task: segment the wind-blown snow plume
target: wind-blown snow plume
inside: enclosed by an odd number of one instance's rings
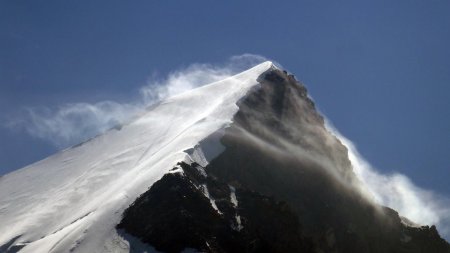
[[[237,56],[233,56],[224,64],[219,65],[207,64],[202,64],[196,63],[191,65],[186,68],[172,72],[165,79],[151,78],[148,83],[148,84],[140,89],[140,93],[143,97],[143,101],[148,105],[154,102],[186,91],[195,88],[211,83],[222,80],[228,77],[238,73],[267,60],[265,57],[251,54],[244,54]]]
[[[431,191],[420,188],[413,183],[409,178],[404,175],[398,173],[384,174],[378,171],[366,161],[358,151],[355,145],[341,134],[331,125],[329,121],[326,121],[326,128],[333,134],[347,147],[349,157],[356,175],[368,189],[369,194],[368,198],[374,200],[378,203],[392,208],[399,212],[399,214],[420,225],[436,225],[444,237],[450,238],[450,200]]]
[[[72,144],[93,136],[125,121],[132,115],[140,111],[138,106],[131,104],[123,104],[112,101],[102,101],[94,104],[84,103],[65,104],[54,110],[45,107],[39,108],[25,108],[26,117],[10,122],[10,126],[15,126],[23,127],[30,135],[47,140],[59,147]]]
[[[247,69],[266,60],[264,57],[251,54],[245,54],[231,57],[226,63],[214,65],[210,64],[194,64],[176,71],[170,73],[167,77],[163,78],[154,77],[149,79],[146,86],[140,88],[140,96],[138,100],[133,102],[124,103],[113,101],[102,101],[95,103],[73,103],[62,105],[56,108],[41,107],[37,108],[26,108],[25,113],[21,116],[11,120],[5,125],[11,128],[23,130],[32,136],[46,140],[58,147],[64,147],[78,143],[103,132],[113,127],[127,122],[136,115],[143,112],[145,108],[160,100],[206,84],[221,80]]]
[[[145,104],[151,104],[154,102],[186,91],[195,88],[227,78],[233,74],[232,70],[229,68],[222,68],[207,64],[194,64],[182,70],[170,73],[166,79],[161,80],[153,79],[148,82],[150,83],[140,89],[140,93],[142,96]]]

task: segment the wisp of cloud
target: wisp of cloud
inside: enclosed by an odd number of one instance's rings
[[[167,77],[161,78],[156,77],[150,78],[146,85],[139,90],[140,97],[136,100],[124,103],[109,100],[92,103],[79,102],[61,105],[56,108],[42,107],[29,107],[24,109],[24,114],[8,121],[5,125],[10,128],[24,131],[30,135],[47,141],[59,148],[62,148],[82,142],[111,128],[125,123],[146,110],[147,107],[161,100],[197,87],[224,79],[267,60],[262,56],[250,54],[244,54],[238,56],[234,56],[224,63],[216,65],[197,63],[170,73]]]
[[[418,187],[406,176],[398,173],[384,174],[378,171],[372,166],[362,157],[353,143],[345,137],[327,120],[326,125],[327,129],[339,139],[348,149],[348,155],[356,175],[368,189],[370,196],[367,197],[382,205],[395,209],[401,215],[412,221],[421,225],[436,225],[443,236],[449,239],[450,235],[450,200],[433,192]]]

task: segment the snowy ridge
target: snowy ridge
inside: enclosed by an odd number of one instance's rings
[[[114,129],[81,145],[66,150],[41,161],[6,175],[0,178],[0,247],[7,244],[8,248],[25,252],[129,252],[115,229],[115,225],[119,222],[123,210],[150,186],[186,157],[185,150],[192,149],[201,141],[214,132],[229,125],[238,108],[236,104],[257,82],[257,77],[274,65],[270,62],[265,62],[246,71],[218,82],[201,87],[167,99],[138,119],[120,129]],[[204,155],[197,152],[190,157],[205,164]]]

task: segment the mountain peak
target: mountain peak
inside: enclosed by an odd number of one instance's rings
[[[31,165],[3,176],[0,185],[0,230],[0,246],[5,245],[21,247],[24,252],[66,251],[74,242],[83,241],[77,248],[80,252],[93,252],[107,241],[111,244],[117,234],[113,228],[120,220],[122,211],[151,185],[165,175],[180,161],[184,161],[187,155],[184,151],[192,148],[219,129],[223,129],[232,123],[233,116],[238,110],[237,102],[258,84],[257,77],[272,67],[272,62],[263,62],[255,67],[221,81],[206,85],[169,98],[154,106],[139,118],[128,124],[118,128]]]
[[[0,185],[0,252],[130,252],[137,248],[153,251],[178,252],[187,248],[209,252],[423,252],[430,249],[434,252],[450,252],[450,246],[439,237],[435,227],[407,227],[395,211],[377,205],[365,199],[358,189],[360,183],[354,175],[346,147],[325,128],[323,118],[316,110],[303,85],[268,60],[241,73],[169,98],[156,105],[135,121],[36,163],[2,177]]]

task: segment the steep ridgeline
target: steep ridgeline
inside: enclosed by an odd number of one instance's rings
[[[276,68],[271,68],[258,77],[259,85],[255,86],[238,103],[239,109],[229,127],[218,131],[189,151],[191,158],[180,163],[153,185],[126,209],[117,228],[124,233],[130,234],[160,251],[167,252],[179,252],[186,249],[192,249],[204,252],[412,252],[450,252],[450,245],[440,237],[435,227],[408,225],[394,210],[374,204],[365,193],[364,188],[353,173],[345,146],[324,128],[324,120],[315,109],[314,103],[308,98],[306,88],[292,76]],[[211,149],[219,150],[208,163],[205,158]],[[212,140],[220,141],[220,147],[208,144]]]
[[[138,241],[115,229],[121,220],[124,210],[152,185],[166,174],[179,162],[184,161],[187,155],[185,151],[190,149],[215,132],[231,124],[233,117],[239,109],[236,102],[246,95],[251,88],[258,84],[257,77],[272,67],[272,62],[264,62],[250,69],[224,79],[163,100],[149,108],[131,122],[112,129],[99,136],[80,144],[62,151],[45,159],[0,177],[0,252],[22,252],[27,253],[60,252],[88,253],[103,252],[129,252],[134,250]],[[213,145],[208,150],[209,154],[217,148],[216,154],[224,149],[222,145]],[[195,154],[191,155],[203,165],[207,162]],[[213,140],[212,144],[219,143]],[[150,246],[140,245],[145,248]]]
[[[407,252],[450,252],[449,246],[439,235],[434,226],[414,226],[391,209],[374,204],[353,172],[346,149],[337,138],[326,130],[323,119],[317,112],[304,87],[290,75],[278,69],[270,62],[265,62],[241,73],[160,101],[130,122],[83,143],[67,149],[34,164],[0,177],[0,252],[42,253],[46,252],[103,253],[203,251],[208,252]]]

